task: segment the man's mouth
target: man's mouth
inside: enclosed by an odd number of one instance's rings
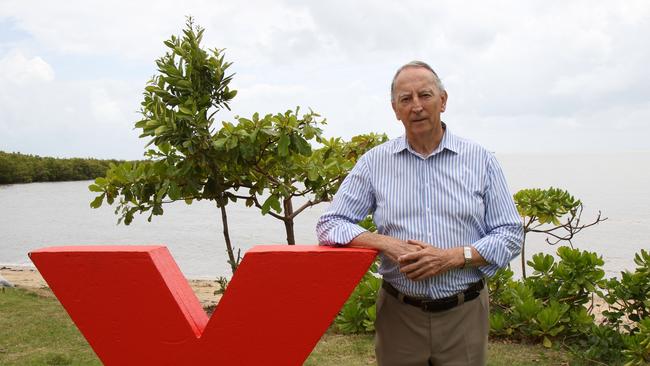
[[[425,117],[421,117],[423,118],[413,119],[412,118],[411,122],[416,123],[423,122],[427,120],[427,118]]]

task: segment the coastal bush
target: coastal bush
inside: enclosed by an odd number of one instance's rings
[[[376,317],[376,307],[375,305],[377,294],[381,286],[381,278],[377,272],[377,262],[374,262],[364,276],[342,308],[335,320],[335,324],[340,332],[345,334],[370,332],[374,332],[374,324]]]
[[[638,326],[641,319],[650,318],[650,253],[642,249],[639,253],[635,254],[634,262],[636,263],[637,267],[634,272],[625,271],[621,273],[621,279],[615,278],[610,279],[604,283],[604,287],[607,291],[604,297],[609,306],[609,310],[603,312],[610,324],[617,327],[622,327],[628,332],[633,333],[639,330]]]
[[[556,263],[554,257],[546,254],[535,254],[528,263],[534,270],[532,275],[520,281],[512,281],[512,270],[502,269],[488,282],[491,293],[491,302],[493,311],[490,317],[490,324],[494,335],[529,340],[539,340],[547,347],[551,347],[554,339],[580,336],[586,334],[594,322],[594,317],[585,305],[591,301],[591,296],[599,285],[604,275],[602,258],[597,254],[561,246],[556,252],[560,260]]]
[[[557,188],[551,187],[547,189],[523,189],[514,194],[513,198],[518,211],[523,220],[524,238],[520,254],[522,275],[526,279],[526,238],[529,233],[537,233],[545,235],[546,242],[551,245],[555,245],[561,242],[565,243],[572,247],[572,241],[577,234],[584,229],[597,224],[605,220],[599,212],[595,220],[588,224],[582,224],[581,220],[583,209],[582,201],[573,197],[568,191]]]
[[[299,109],[261,116],[257,112],[248,118],[236,116],[234,122],[224,121],[215,128],[215,115],[225,109],[230,110],[230,104],[237,92],[229,87],[234,75],[227,73],[232,63],[225,61],[223,50],[217,48],[206,50],[201,47],[204,29],[196,25],[190,16],[181,36],[171,36],[164,44],[168,51],[156,61],[158,72],[145,86],[140,111],[142,118],[134,124],[141,137],[149,139],[144,161],[111,166],[105,177],[98,178],[88,189],[98,194],[90,205],[96,209],[104,203],[115,204],[119,223],[130,224],[136,214],[148,214],[148,220],[164,214],[164,205],[182,200],[189,204],[196,200],[211,200],[221,212],[222,231],[229,262],[233,275],[241,258],[231,239],[228,224],[227,205],[231,202],[243,201],[247,207],[252,207],[281,221],[287,235],[287,244],[295,244],[294,219],[304,210],[319,203],[330,200],[356,161],[364,152],[387,139],[385,135],[372,134],[357,136],[348,141],[337,138],[326,139],[322,135],[322,127],[327,122],[313,111],[301,114]],[[303,201],[299,207],[293,206],[298,199]]]
[[[487,284],[491,294],[490,330],[493,336],[517,340],[540,341],[546,348],[558,343],[572,351],[574,358],[588,364],[607,362],[607,364],[646,365],[650,360],[650,318],[648,314],[650,299],[649,255],[644,249],[635,255],[635,262],[638,266],[634,272],[623,272],[620,280],[616,278],[605,280],[602,268],[604,261],[595,253],[561,246],[556,252],[560,260],[556,263],[554,257],[546,254],[535,254],[528,264],[535,271],[528,278],[517,281],[512,279],[513,273],[510,269],[501,269]],[[592,311],[594,306],[593,301],[596,296],[605,299],[610,308],[602,313],[606,318],[597,323]]]

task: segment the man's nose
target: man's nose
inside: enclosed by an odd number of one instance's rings
[[[413,100],[413,109],[412,107],[413,112],[418,113],[422,111],[423,110],[422,105],[419,99],[420,98],[415,97]]]

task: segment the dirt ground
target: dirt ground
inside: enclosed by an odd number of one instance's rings
[[[17,287],[30,290],[45,296],[54,296],[52,292],[48,287],[45,281],[37,270],[31,267],[7,266],[2,266],[0,269],[0,276]],[[216,281],[206,280],[188,279],[189,283],[197,296],[203,307],[207,307],[216,305],[222,295],[215,295],[214,293],[219,287]]]

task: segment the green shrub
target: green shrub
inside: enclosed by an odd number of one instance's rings
[[[626,361],[625,366],[635,366],[650,365],[650,318],[643,318],[637,323],[638,331],[634,334],[624,338],[625,348],[623,352]]]
[[[618,327],[622,327],[631,333],[637,332],[639,320],[650,317],[650,254],[642,249],[640,253],[635,254],[634,262],[638,265],[634,272],[625,271],[621,273],[621,279],[614,278],[610,279],[604,283],[604,287],[607,291],[604,297],[610,308],[602,313],[607,317],[607,321],[612,325]]]
[[[575,345],[571,347],[571,351],[575,359],[588,363],[594,360],[611,365],[618,364],[622,364],[624,358],[622,351],[625,347],[624,336],[612,327],[604,325],[592,324],[588,333],[586,333],[584,338],[578,340]]]
[[[378,292],[381,286],[381,279],[377,273],[377,262],[375,262],[364,276],[347,301],[336,318],[335,323],[339,331],[346,334],[355,333],[374,332],[374,324],[376,317],[376,310],[375,303]]]
[[[521,281],[513,281],[512,270],[502,268],[489,282],[494,314],[490,317],[491,330],[495,335],[521,339],[540,340],[547,348],[552,346],[552,339],[579,336],[588,332],[594,322],[594,317],[585,306],[598,289],[604,275],[602,258],[595,253],[560,246],[557,251],[559,262],[552,256],[544,254],[535,254],[528,263],[534,270],[532,275]]]

